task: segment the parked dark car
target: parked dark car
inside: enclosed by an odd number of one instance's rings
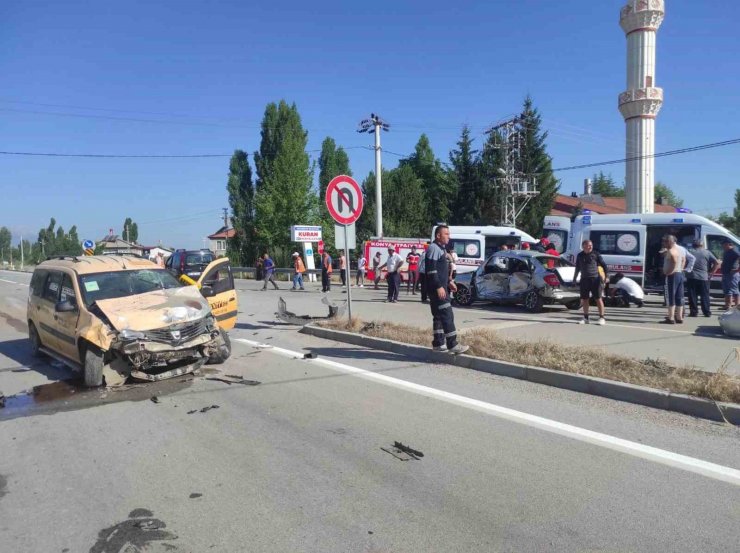
[[[476,271],[459,275],[455,280],[458,289],[454,297],[460,305],[467,306],[476,301],[488,301],[504,304],[522,304],[528,311],[539,312],[545,304],[560,304],[575,310],[580,304],[578,287],[573,281],[575,269],[573,265],[562,258],[534,251],[515,250],[499,252],[491,256]]]
[[[200,277],[203,271],[211,262],[215,260],[215,255],[209,249],[191,250],[178,249],[169,257],[165,264],[165,268],[171,272],[175,277],[179,277],[184,274],[193,279],[196,280]]]

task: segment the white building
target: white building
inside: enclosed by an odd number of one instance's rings
[[[655,86],[656,82],[656,39],[657,31],[664,18],[664,0],[629,0],[626,6],[621,9],[620,24],[627,37],[627,90],[619,94],[619,109],[626,123],[626,166],[625,183],[628,213],[652,213],[654,204],[654,186],[655,120],[663,101],[663,90]]]

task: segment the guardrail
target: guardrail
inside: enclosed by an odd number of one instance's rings
[[[232,273],[237,274],[247,274],[252,276],[253,279],[256,274],[256,267],[232,267]],[[278,275],[287,275],[289,281],[296,271],[292,268],[276,268],[272,271]],[[322,271],[319,269],[306,269],[303,274],[308,275],[312,274],[320,276]],[[351,277],[355,276],[358,272],[353,269],[349,271]],[[339,269],[334,269],[332,275],[339,275]]]

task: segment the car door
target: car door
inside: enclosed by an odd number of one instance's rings
[[[68,301],[74,304],[77,307],[72,311],[55,311],[54,316],[54,326],[56,337],[58,341],[58,351],[65,356],[75,361],[80,361],[76,340],[76,331],[80,313],[79,308],[79,298],[76,292],[72,277],[68,273],[63,273],[62,277],[58,304]]]
[[[602,256],[610,273],[620,272],[641,284],[644,280],[646,241],[646,226],[638,224],[622,225],[604,225],[598,224],[587,227],[588,237],[593,243],[594,250],[598,251]]]
[[[238,302],[229,258],[220,258],[210,263],[205,269],[197,281],[197,285],[208,302],[220,328],[227,330],[233,329],[237,321]]]
[[[59,340],[57,337],[54,318],[56,314],[55,308],[58,300],[62,277],[62,272],[50,270],[44,282],[41,295],[35,303],[36,311],[35,317],[38,322],[38,330],[41,343],[47,348],[55,352],[59,351]]]
[[[509,276],[508,289],[510,298],[515,298],[523,295],[531,289],[532,285],[532,268],[527,260],[515,257],[509,258]]]
[[[478,298],[490,300],[503,299],[507,296],[508,290],[508,258],[502,255],[494,255],[489,258],[476,272],[474,276],[477,296]]]

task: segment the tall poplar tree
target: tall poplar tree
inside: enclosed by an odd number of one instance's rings
[[[228,196],[232,214],[232,223],[234,230],[234,237],[228,240],[227,246],[228,254],[234,264],[252,265],[257,255],[254,232],[254,187],[252,177],[252,172],[248,159],[248,155],[245,151],[236,149],[230,160],[227,186]]]
[[[538,193],[527,205],[517,221],[517,226],[536,237],[541,234],[544,217],[549,214],[553,206],[559,187],[559,182],[552,170],[552,160],[547,152],[546,143],[548,132],[542,130],[541,116],[533,104],[531,97],[527,96],[524,102],[522,114],[522,131],[523,144],[520,158],[521,170],[526,176],[535,176]]]
[[[257,184],[255,196],[255,226],[258,245],[274,254],[278,263],[288,263],[290,259],[290,225],[311,224],[318,220],[317,198],[312,186],[313,168],[306,150],[308,138],[295,104],[289,105],[282,99],[279,104],[270,103],[266,108],[262,124],[260,150],[253,155],[257,171]]]
[[[449,156],[452,167],[451,175],[456,184],[457,192],[457,197],[451,218],[453,223],[463,225],[480,224],[482,218],[480,203],[482,188],[482,183],[476,161],[477,151],[472,148],[474,140],[471,136],[470,128],[465,124],[462,129],[460,138],[457,144],[457,149],[451,151]]]
[[[335,243],[334,228],[335,222],[327,210],[325,203],[325,196],[328,183],[335,177],[339,175],[345,175],[352,176],[347,153],[341,146],[337,147],[334,139],[330,137],[326,137],[322,143],[321,153],[318,160],[319,172],[319,198],[318,207],[320,215],[320,220],[323,230],[323,240],[328,248],[333,249]]]
[[[429,231],[420,236],[425,236],[430,233],[432,224],[443,221],[449,221],[456,197],[456,180],[443,167],[440,160],[435,157],[428,138],[424,133],[416,144],[414,153],[408,158],[401,161],[400,166],[408,165],[421,180],[424,194],[424,201],[417,208],[422,211],[428,221]]]

